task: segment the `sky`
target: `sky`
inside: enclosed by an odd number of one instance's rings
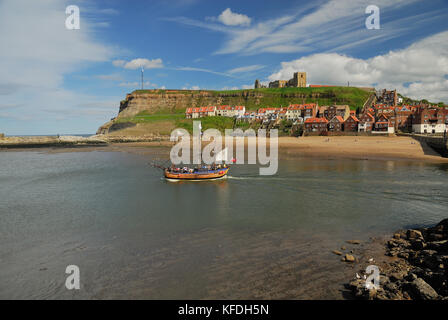
[[[94,134],[99,126],[117,115],[120,101],[129,93],[140,88],[141,67],[144,67],[144,88],[228,90],[252,88],[256,78],[265,83],[277,79],[290,79],[295,71],[305,71],[310,84],[373,86],[377,88],[397,89],[399,93],[417,99],[448,103],[448,0],[423,1],[419,0],[349,0],[273,1],[149,0],[109,1],[41,0],[0,0],[0,132],[9,135]],[[79,9],[79,29],[66,29],[66,7],[75,4]],[[372,13],[365,10],[370,4],[379,7],[379,29],[367,29],[366,20]]]

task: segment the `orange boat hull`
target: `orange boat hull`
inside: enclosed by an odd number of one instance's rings
[[[223,169],[212,171],[201,173],[176,173],[170,172],[167,170],[164,171],[164,175],[166,179],[171,180],[180,180],[184,181],[192,180],[197,181],[206,180],[210,180],[219,179],[224,177],[227,175],[229,168],[223,168]]]

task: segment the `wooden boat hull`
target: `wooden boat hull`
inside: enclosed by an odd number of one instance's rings
[[[203,181],[216,180],[225,178],[228,172],[229,168],[225,168],[217,170],[205,172],[193,173],[176,173],[170,172],[166,170],[164,172],[165,179],[171,181]]]

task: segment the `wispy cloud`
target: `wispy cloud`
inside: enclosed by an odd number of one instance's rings
[[[293,14],[279,17],[253,24],[249,26],[236,25],[232,26],[215,23],[214,21],[200,21],[182,17],[171,20],[184,24],[227,34],[227,39],[221,48],[217,50],[215,54],[227,54],[236,53],[250,55],[266,52],[273,53],[285,53],[318,51],[330,51],[337,47],[341,48],[343,43],[346,48],[364,44],[367,38],[379,42],[395,38],[409,32],[418,27],[413,23],[407,23],[405,19],[413,19],[408,17],[389,22],[379,30],[367,30],[364,25],[366,17],[365,8],[371,4],[370,0],[353,1],[349,0],[331,0],[324,3],[317,1],[296,12],[292,9]],[[407,6],[420,0],[378,0],[374,1],[385,17],[389,13]]]
[[[228,73],[219,72],[208,69],[203,68],[189,67],[176,67],[174,68],[166,68],[168,69],[180,71],[185,71],[202,72],[209,73],[222,76],[231,77],[235,77]]]
[[[247,66],[235,68],[228,71],[227,72],[227,73],[232,74],[242,73],[247,72],[256,71],[264,68],[266,66],[260,65],[249,65],[251,66]]]

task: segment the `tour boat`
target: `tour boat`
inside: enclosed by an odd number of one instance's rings
[[[228,162],[227,148],[223,149],[215,157],[215,162],[221,163],[225,164],[219,165],[213,165],[203,166],[200,168],[191,168],[185,167],[181,168],[177,168],[173,166],[169,167],[164,167],[153,164],[153,166],[162,169],[164,173],[164,178],[168,181],[203,181],[223,179],[226,178],[229,171],[229,166],[225,163]],[[233,159],[231,160],[233,163],[237,160]]]
[[[223,167],[218,169],[213,170],[201,169],[197,170],[191,169],[187,169],[188,172],[183,172],[182,168],[179,173],[168,168],[164,168],[164,175],[166,180],[171,181],[194,181],[215,180],[222,179],[226,178],[229,168],[227,167]]]

